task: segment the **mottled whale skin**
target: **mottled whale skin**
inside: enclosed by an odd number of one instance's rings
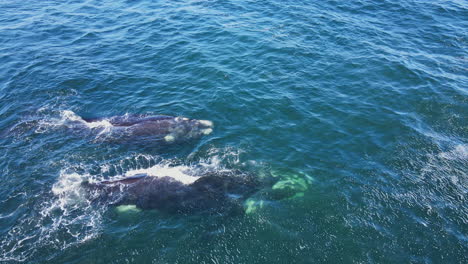
[[[171,177],[156,177],[142,174],[114,181],[106,181],[91,183],[86,181],[81,184],[87,190],[90,195],[90,200],[115,205],[134,205],[138,208],[143,209],[155,209],[170,213],[185,213],[205,211],[234,210],[240,213],[243,201],[261,189],[261,183],[253,176],[245,174],[242,175],[230,173],[209,173],[198,178],[193,182],[189,184],[185,184]]]
[[[93,129],[101,129],[101,132],[106,131],[110,138],[121,139],[139,139],[143,141],[158,140],[166,143],[170,143],[199,138],[204,135],[210,134],[213,130],[213,123],[208,120],[199,120],[182,117],[176,117],[161,115],[127,115],[104,118],[82,118],[81,122],[86,128]]]

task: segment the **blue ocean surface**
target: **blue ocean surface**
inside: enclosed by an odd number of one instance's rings
[[[464,0],[357,0],[353,1],[231,0],[79,0],[1,0],[0,9],[0,263],[468,263],[468,2]],[[108,180],[143,173],[180,178],[199,168],[214,171],[243,171],[259,177],[273,177],[277,182],[252,196],[242,204],[244,212],[240,214],[209,213],[175,214],[160,211],[97,205],[87,200],[80,183],[86,180]],[[179,144],[165,145],[155,142],[113,142],[99,139],[107,133],[105,126],[99,128],[97,135],[85,135],[66,124],[84,118],[102,118],[126,114],[181,116],[212,121],[215,127],[211,134]],[[282,200],[264,194],[273,188],[289,193]]]

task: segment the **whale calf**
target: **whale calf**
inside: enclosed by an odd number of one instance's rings
[[[140,174],[122,179],[111,181],[103,181],[94,183],[86,181],[81,184],[88,191],[90,200],[117,206],[122,205],[133,205],[140,209],[155,209],[171,213],[183,213],[196,212],[210,210],[218,211],[218,209],[229,210],[234,209],[238,211],[242,206],[242,202],[261,189],[261,182],[253,176],[248,174],[221,173],[209,173],[202,176],[195,176],[191,182],[183,182],[169,176],[157,177],[146,174]]]
[[[148,143],[155,140],[165,143],[171,143],[194,139],[210,134],[213,130],[213,123],[208,120],[203,120],[191,119],[184,117],[177,117],[162,115],[132,115],[128,114],[121,116],[115,116],[103,118],[83,118],[72,113],[69,118],[72,127],[91,132],[95,132],[102,138],[120,140],[129,140],[133,141],[138,140],[142,142]]]

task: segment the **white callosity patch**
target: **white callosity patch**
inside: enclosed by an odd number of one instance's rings
[[[191,138],[195,138],[199,137],[203,135],[210,135],[213,131],[212,126],[213,128],[213,122],[208,120],[191,120],[185,117],[175,117],[173,125],[169,130],[169,134],[163,138],[167,142],[173,142],[179,139],[187,138],[187,139]],[[188,126],[192,126],[189,129]]]
[[[177,117],[176,116],[175,121],[179,122],[182,121],[188,121],[189,119],[190,118],[182,117],[178,116],[180,117]]]
[[[169,143],[173,142],[177,139],[172,135],[166,135],[164,138],[165,141]]]
[[[202,132],[204,135],[210,135],[208,134],[212,133],[213,129],[209,128],[207,129],[203,129]]]
[[[212,127],[213,127],[213,122],[208,120],[199,120],[198,122],[203,125],[205,126]]]

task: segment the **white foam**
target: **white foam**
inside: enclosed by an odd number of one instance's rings
[[[183,165],[177,166],[161,165],[157,165],[146,169],[138,169],[129,171],[124,175],[128,177],[140,174],[147,174],[154,177],[167,177],[165,176],[171,177],[178,181],[182,182],[184,184],[191,184],[201,177],[198,177],[190,175],[191,168]]]
[[[89,122],[86,121],[81,117],[72,111],[68,110],[63,110],[61,113],[62,120],[65,122],[68,121],[79,122],[90,128],[110,128],[114,126],[109,122],[109,121],[105,119],[97,121]]]
[[[107,120],[99,120],[101,121],[90,122],[86,122],[85,120],[86,125],[90,128],[110,128],[114,126]]]
[[[21,218],[16,222],[14,227],[5,234],[0,242],[0,262],[8,261],[23,262],[30,262],[32,257],[39,251],[46,249],[63,250],[71,246],[83,243],[95,237],[99,234],[102,216],[102,211],[90,205],[83,194],[80,193],[79,184],[87,176],[63,171],[59,175],[58,182],[52,186],[52,192],[55,196],[53,199],[47,198],[40,204],[32,209],[38,214],[34,214],[30,217],[25,217]],[[42,197],[45,194],[38,194]]]
[[[70,110],[64,110],[60,112],[60,115],[63,121],[68,121],[66,120],[72,121],[76,121],[85,122],[82,118],[72,111]]]
[[[85,211],[89,209],[89,202],[86,197],[85,190],[81,188],[81,184],[85,179],[89,178],[89,174],[67,173],[62,171],[58,180],[52,187],[52,192],[57,198],[51,205],[44,209],[41,213],[44,217],[46,216],[56,209],[60,209],[63,213],[65,215],[77,208],[81,208]]]
[[[460,145],[462,144],[455,146],[452,150],[445,152],[440,153],[438,156],[445,159],[452,160],[461,159],[459,160],[464,160],[468,159],[468,145]]]
[[[59,112],[60,116],[59,118],[51,117],[45,117],[44,119],[40,120],[37,128],[35,132],[38,133],[44,133],[50,128],[65,126],[66,126],[70,123],[76,122],[85,123],[86,123],[80,116],[76,115],[73,111],[68,110],[64,110]]]
[[[66,193],[71,190],[72,190],[82,182],[84,177],[81,175],[76,173],[72,173],[70,174],[61,174],[57,183],[53,185],[52,190],[53,194],[58,195],[60,195]]]
[[[74,127],[78,123],[90,129],[99,128],[104,129],[101,133],[109,131],[113,126],[109,121],[105,119],[93,122],[88,122],[74,112],[70,110],[63,110],[59,112],[60,118],[55,118],[47,117],[40,121],[37,129],[36,130],[37,133],[42,133],[46,131],[50,128],[65,126]]]

